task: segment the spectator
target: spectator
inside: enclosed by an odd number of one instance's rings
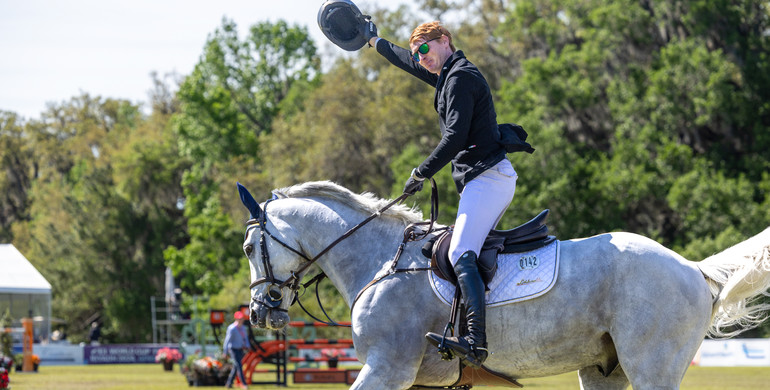
[[[244,350],[249,347],[249,341],[247,337],[247,330],[244,326],[246,316],[240,311],[234,312],[234,322],[228,326],[223,347],[223,352],[225,356],[230,356],[233,361],[233,367],[226,382],[226,388],[232,388],[236,373],[241,383],[240,388],[247,389],[245,377],[242,368],[242,360],[244,356]]]
[[[92,346],[96,346],[100,345],[99,338],[100,340],[101,332],[101,328],[97,321],[95,321],[91,323],[91,329],[89,333],[89,339],[90,343]]]

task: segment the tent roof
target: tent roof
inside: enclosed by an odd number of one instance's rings
[[[32,264],[11,244],[0,244],[0,293],[46,294],[50,294],[51,290],[51,286],[48,282]]]

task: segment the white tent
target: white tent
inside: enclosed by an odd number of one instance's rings
[[[13,326],[18,328],[22,317],[32,317],[35,321],[35,337],[37,341],[49,338],[51,327],[51,285],[35,267],[11,244],[0,244],[0,317],[8,308],[14,321]]]

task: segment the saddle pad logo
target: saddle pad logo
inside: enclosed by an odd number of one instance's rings
[[[555,284],[558,274],[560,242],[556,240],[547,246],[529,252],[521,253],[500,254],[497,259],[498,269],[494,278],[488,286],[490,290],[486,296],[487,305],[493,307],[523,301],[541,296],[548,292]],[[446,304],[450,306],[454,296],[455,286],[448,282],[435,276],[434,272],[429,272],[429,279],[434,293]]]
[[[522,270],[531,270],[537,268],[539,265],[539,260],[537,256],[533,255],[528,255],[530,256],[522,256],[519,260],[519,269]]]
[[[520,286],[527,284],[538,283],[544,282],[541,280],[542,279],[538,277],[537,279],[533,280],[527,279],[523,279],[515,285]]]

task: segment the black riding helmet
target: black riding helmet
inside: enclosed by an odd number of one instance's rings
[[[362,27],[366,17],[360,11],[356,5],[350,0],[327,0],[322,5],[318,14],[318,25],[326,37],[337,46],[347,51],[355,51],[361,48],[367,43],[363,33]]]

